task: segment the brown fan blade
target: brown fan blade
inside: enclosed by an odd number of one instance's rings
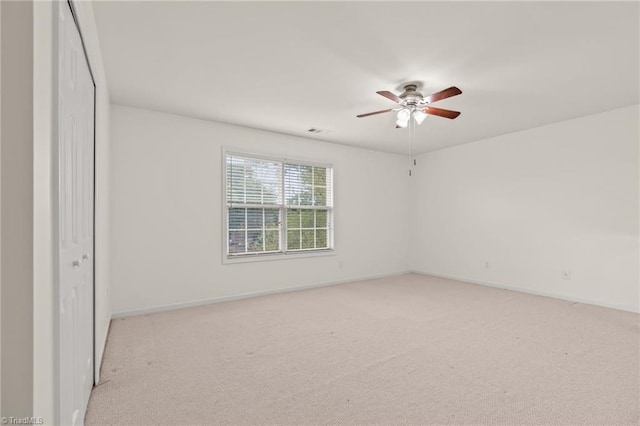
[[[401,103],[402,101],[402,99],[393,93],[388,91],[377,91],[376,93],[389,99],[397,103]]]
[[[368,113],[357,115],[358,118],[360,118],[378,114],[384,113],[392,111],[392,109],[385,109],[387,110],[382,110]]]
[[[460,113],[461,112],[444,109],[432,107],[427,107],[422,110],[424,113],[438,116],[451,119],[454,119],[460,115]]]
[[[425,97],[424,98],[425,102],[431,103],[439,101],[447,98],[461,94],[463,92],[458,88],[453,86]]]

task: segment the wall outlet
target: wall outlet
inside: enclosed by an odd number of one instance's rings
[[[485,261],[484,264],[485,269],[489,269],[490,267],[490,263],[489,261]]]
[[[571,271],[569,270],[562,270],[561,273],[561,278],[565,280],[570,280],[571,278]]]

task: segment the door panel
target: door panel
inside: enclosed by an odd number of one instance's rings
[[[58,31],[58,127],[59,131],[58,150],[59,276],[59,361],[60,423],[66,425],[82,425],[93,382],[93,292],[94,286],[93,251],[94,131],[94,86],[83,48],[80,36],[68,4],[61,2],[59,6]]]

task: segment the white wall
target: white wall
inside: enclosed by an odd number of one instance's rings
[[[128,313],[175,304],[183,304],[251,293],[403,272],[407,270],[408,175],[406,158],[398,155],[365,150],[290,136],[121,106],[113,105],[111,113],[112,170],[111,175],[112,210],[111,215],[112,308],[115,313]],[[240,151],[330,162],[334,164],[335,188],[335,256],[276,260],[236,264],[222,264],[222,145]]]
[[[33,266],[34,275],[33,284],[33,413],[46,419],[48,424],[54,423],[54,394],[55,390],[54,377],[54,302],[53,224],[52,173],[53,149],[53,67],[55,63],[53,53],[53,2],[33,2],[33,103],[34,107],[33,124],[33,165],[33,211],[34,243]]]
[[[2,319],[1,311],[2,301],[1,297],[2,291],[2,257],[1,250],[2,244],[0,243],[0,330],[2,330],[1,323],[1,317]],[[2,340],[0,337],[0,383],[2,383]],[[1,50],[2,42],[1,44],[2,24],[2,13],[1,15],[2,8],[0,4],[0,59],[1,57]],[[2,162],[1,160],[2,132],[0,131],[0,177],[1,175],[1,166]],[[2,386],[0,386],[0,415],[2,412]],[[0,64],[0,99],[2,99],[1,69],[2,69]],[[1,101],[0,104],[0,129],[2,128],[2,122]],[[1,225],[2,198],[0,195],[0,223]],[[0,225],[0,242],[2,241],[2,228]],[[1,64],[1,58],[0,61]]]
[[[630,310],[639,310],[639,252],[638,245],[639,193],[638,158],[639,135],[638,124],[639,110],[638,105],[432,152],[419,156],[412,186],[411,266],[416,271]],[[561,279],[562,270],[571,270],[571,280]]]

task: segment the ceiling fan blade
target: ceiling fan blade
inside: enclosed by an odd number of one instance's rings
[[[368,113],[357,115],[358,118],[360,118],[378,114],[384,113],[392,111],[392,109],[385,109],[387,110],[382,110]]]
[[[432,107],[425,107],[422,111],[425,113],[451,119],[454,119],[460,115],[461,113],[457,111],[455,111],[444,109]]]
[[[376,93],[389,99],[397,103],[401,103],[402,101],[402,99],[393,93],[388,91],[377,91]]]
[[[453,86],[448,88],[430,95],[424,97],[424,100],[429,103],[437,102],[438,101],[454,96],[461,94],[462,92],[458,87]]]

